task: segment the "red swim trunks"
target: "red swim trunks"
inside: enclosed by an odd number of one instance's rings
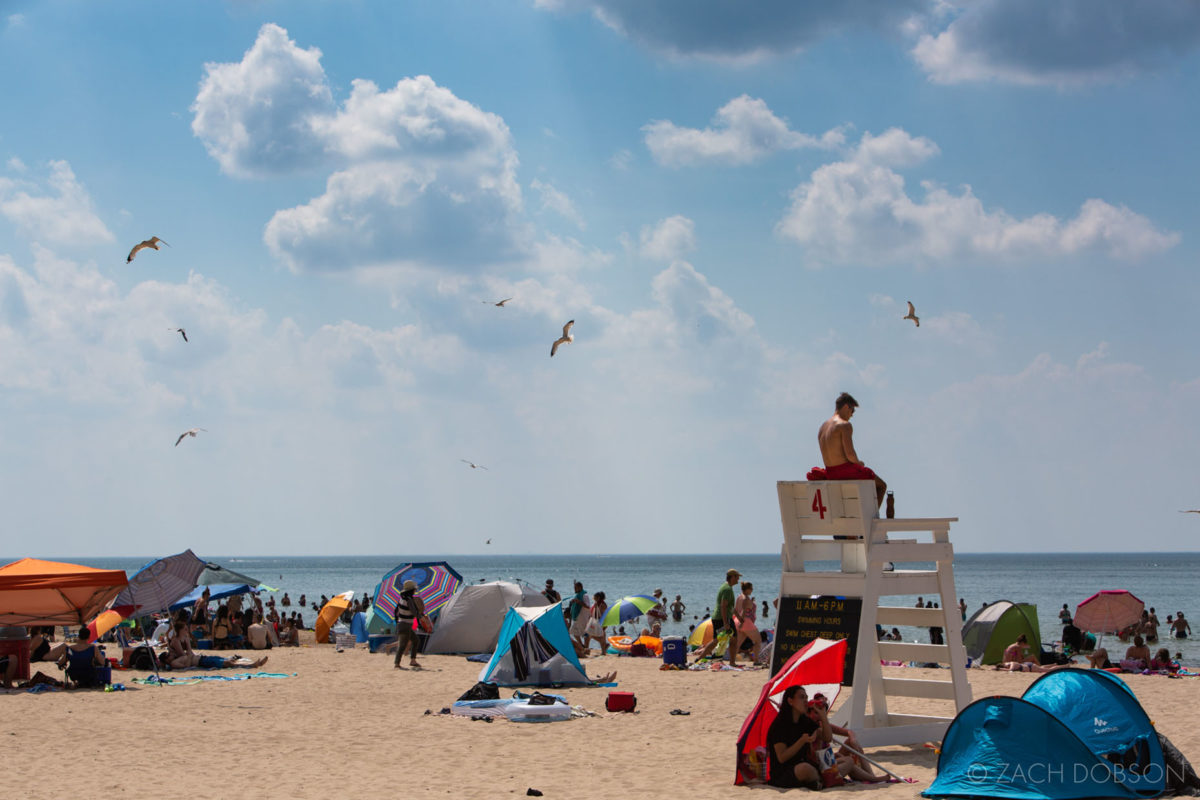
[[[815,466],[806,476],[808,480],[874,480],[878,477],[871,469],[863,465],[848,462],[843,464],[825,468]]]

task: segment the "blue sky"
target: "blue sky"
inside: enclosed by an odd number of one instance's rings
[[[185,548],[221,554],[468,553],[504,552],[771,552],[781,540],[775,481],[800,478],[819,459],[814,433],[843,389],[858,397],[857,450],[893,486],[900,516],[959,516],[953,539],[962,552],[1193,550],[1197,488],[1196,248],[1200,10],[1191,0],[978,0],[845,0],[835,3],[540,0],[408,2],[40,3],[0,1],[0,72],[8,77],[0,113],[0,462],[9,555],[155,555]],[[125,260],[131,246],[154,234],[171,245]],[[550,359],[550,345],[570,318],[576,340]],[[902,320],[906,299],[915,303],[921,327]],[[207,429],[174,447],[182,430]]]

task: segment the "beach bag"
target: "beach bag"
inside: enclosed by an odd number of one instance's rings
[[[607,711],[612,712],[634,712],[637,702],[636,696],[632,692],[610,691],[607,697],[605,705]]]
[[[484,682],[477,682],[474,686],[457,699],[461,701],[495,700],[499,699],[499,693],[496,685]]]
[[[134,670],[149,671],[154,670],[154,659],[152,651],[148,646],[143,645],[135,648],[130,655],[129,660],[129,668]]]
[[[430,620],[428,616],[421,616],[418,621],[419,631],[426,634],[432,633],[434,629],[432,621]]]
[[[820,772],[822,784],[826,788],[844,785],[844,781],[839,772],[835,754],[832,746],[828,746],[814,751],[817,759],[817,765]]]

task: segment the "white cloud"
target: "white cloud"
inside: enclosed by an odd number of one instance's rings
[[[111,242],[115,238],[95,212],[91,198],[66,161],[50,161],[50,174],[45,181],[0,178],[0,214],[16,225],[23,235],[42,244],[68,247]],[[24,165],[15,159],[9,162],[10,168],[23,173]]]
[[[26,22],[26,16],[20,13],[15,13],[7,16],[6,18],[7,28],[11,29],[23,27]]]
[[[850,30],[864,28],[888,32],[898,29],[908,17],[929,7],[931,0],[844,0],[834,3],[813,3],[790,0],[763,0],[750,4],[729,3],[722,0],[699,0],[683,3],[672,0],[535,0],[535,7],[557,12],[588,12],[613,30],[653,50],[677,57],[691,57],[724,62],[751,62],[767,57],[793,54],[824,37]]]
[[[911,163],[937,152],[934,144],[893,129],[875,140],[866,135],[852,160],[823,165],[792,193],[792,204],[778,224],[778,233],[801,243],[816,262],[862,263],[949,262],[957,259],[1047,257],[1093,253],[1120,259],[1132,259],[1165,251],[1178,243],[1180,234],[1158,230],[1148,219],[1122,206],[1114,206],[1100,199],[1087,199],[1076,216],[1066,221],[1045,213],[1022,219],[1014,218],[1001,209],[988,210],[967,185],[957,195],[930,182],[923,182],[924,198],[913,198],[908,194],[903,177],[889,167],[874,161],[882,153],[897,163]]]
[[[643,226],[640,235],[640,252],[642,256],[656,261],[671,262],[696,249],[694,222],[690,219],[681,215],[675,215],[659,221],[655,226]]]
[[[355,80],[343,106],[335,108],[317,48],[300,49],[278,25],[266,24],[240,63],[205,65],[207,73],[193,107],[193,130],[228,174],[240,176],[279,174],[307,169],[336,169],[327,180],[325,193],[304,204],[277,212],[267,225],[263,237],[272,253],[293,271],[335,272],[390,268],[473,269],[485,263],[507,260],[527,250],[527,232],[520,221],[522,198],[516,179],[517,156],[502,118],[473,106],[426,76],[403,79],[384,92],[369,80]]]
[[[792,131],[786,122],[775,115],[763,100],[743,95],[730,101],[716,112],[712,127],[702,129],[682,128],[669,121],[654,121],[643,127],[646,146],[659,164],[676,167],[711,162],[739,165],[753,163],[782,150],[805,148],[833,148],[844,144],[844,135],[841,128],[829,130],[820,137]]]
[[[873,136],[868,132],[864,133],[853,155],[853,160],[864,165],[874,165],[901,168],[913,166],[939,154],[940,150],[935,143],[924,137],[913,137],[904,130],[893,127],[877,137]]]
[[[253,46],[235,63],[206,63],[205,75],[191,109],[194,115],[191,129],[226,173],[241,177],[291,172],[324,162],[324,143],[314,130],[314,122],[333,113],[334,103],[321,62],[321,51],[316,48],[300,49],[282,27],[270,23],[263,25]]]
[[[630,168],[633,158],[632,152],[627,149],[622,148],[615,152],[609,159],[608,163],[613,167],[621,171],[626,171]]]
[[[21,173],[27,172],[28,168],[21,159],[12,156],[6,163],[6,165],[11,171]]]
[[[1119,80],[1169,64],[1200,45],[1200,6],[1190,0],[1149,0],[1135,4],[1119,0],[981,0],[960,5],[959,13],[944,30],[921,35],[911,54],[934,82],[945,83],[993,81],[1025,85],[1051,85],[1064,87]]]
[[[586,223],[568,196],[550,184],[541,181],[535,178],[529,186],[540,194],[542,210],[553,212],[573,223],[582,230],[586,229]]]

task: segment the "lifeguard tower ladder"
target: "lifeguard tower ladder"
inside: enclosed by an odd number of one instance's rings
[[[950,524],[958,518],[879,519],[875,485],[870,481],[779,481],[778,490],[784,535],[781,597],[839,596],[862,598],[862,611],[858,628],[852,694],[834,715],[834,723],[853,729],[864,747],[940,740],[954,715],[972,701],[953,575],[953,549],[949,539]],[[883,676],[881,661],[948,664],[950,680],[915,679]],[[929,716],[888,712],[888,697],[952,700],[955,712],[949,716]],[[876,624],[888,629],[892,626],[942,627],[945,644],[878,641]],[[881,598],[912,594],[939,600],[940,609],[880,605]],[[840,562],[840,571],[811,571],[815,561]],[[935,563],[935,570],[900,568],[916,562]],[[921,541],[908,534],[929,534],[931,541]]]

